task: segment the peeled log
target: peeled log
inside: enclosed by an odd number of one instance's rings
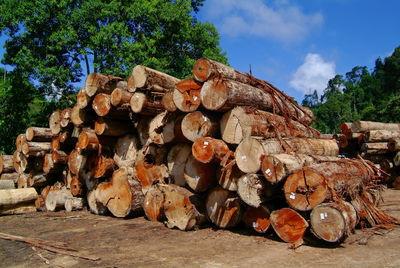
[[[50,128],[32,127],[27,128],[25,135],[27,140],[28,141],[43,142],[47,142],[51,141],[53,135],[51,130]]]
[[[77,210],[82,210],[84,206],[84,202],[83,198],[68,198],[65,202],[64,206],[66,211],[69,212]]]
[[[230,150],[226,143],[222,140],[216,139],[209,137],[203,137],[205,138],[200,138],[195,141],[192,145],[192,155],[199,161],[203,163],[209,163],[214,160],[218,161],[222,161],[224,157],[228,154],[234,154]]]
[[[247,227],[254,229],[256,232],[261,233],[266,233],[270,225],[270,212],[268,208],[264,205],[262,205],[256,208],[252,207],[248,207],[245,212],[243,216],[243,220]]]
[[[317,206],[311,211],[310,218],[311,232],[318,238],[328,242],[335,243],[342,242],[354,229],[357,223],[358,223],[356,210],[354,208],[350,203],[343,201],[339,202],[333,203],[324,203]]]
[[[68,198],[72,198],[73,197],[70,191],[69,191],[65,188],[64,188],[57,191],[50,191],[47,195],[45,202],[46,208],[49,211],[55,211],[58,209],[65,208],[65,202]]]
[[[15,172],[14,164],[13,159],[13,155],[0,155],[0,174],[3,173],[10,173]]]
[[[165,109],[163,104],[161,100],[156,100],[153,95],[153,99],[150,98],[150,97],[143,93],[139,92],[135,92],[132,96],[129,103],[131,108],[134,113],[145,115],[156,115],[164,111]]]
[[[171,148],[168,153],[167,160],[169,173],[171,178],[173,179],[173,183],[180,186],[184,186],[186,184],[185,175],[185,165],[188,158],[191,153],[191,149],[190,145],[183,143],[178,143]]]
[[[388,144],[388,148],[389,150],[394,152],[399,151],[400,151],[400,138],[393,138],[389,140]]]
[[[266,140],[258,140],[254,138],[246,138],[240,143],[235,152],[235,158],[239,169],[246,173],[255,173],[260,169],[261,163],[261,156],[273,154],[285,153],[283,146],[287,151],[299,154],[334,156],[338,156],[339,149],[335,140],[319,139],[297,138],[283,139],[283,145],[277,140],[270,139]]]
[[[257,174],[251,173],[250,174],[246,174],[240,178],[237,182],[238,187],[237,192],[243,201],[248,205],[254,207],[259,207],[264,200],[265,202],[264,196],[265,186],[264,179],[259,177]]]
[[[195,111],[186,115],[183,119],[181,123],[181,129],[184,136],[189,140],[193,142],[197,139],[209,136],[210,137],[216,136],[218,133],[218,125],[217,121],[213,117],[199,111]]]
[[[6,189],[0,190],[0,215],[17,214],[31,212],[37,211],[34,203],[37,198],[38,194],[34,188],[22,188],[20,189]]]
[[[122,81],[122,78],[109,75],[105,75],[100,73],[92,73],[87,76],[85,83],[86,94],[91,97],[95,95],[95,94],[104,93],[111,94],[113,90],[117,87],[118,83]]]
[[[246,107],[238,106],[224,114],[220,122],[220,128],[222,139],[226,142],[232,144],[239,144],[245,137],[256,136],[266,138],[278,138],[277,133],[281,137],[295,137],[318,138],[320,137],[320,133],[316,130],[293,120],[287,121],[284,117],[265,111],[255,109],[251,107]]]
[[[94,130],[97,135],[112,136],[122,136],[134,130],[134,125],[130,124],[125,121],[121,121],[113,119],[109,119],[101,117],[99,117],[95,122]]]
[[[50,115],[49,120],[49,128],[50,128],[53,135],[58,135],[61,130],[61,110],[57,109]]]
[[[185,170],[184,175],[186,182],[190,188],[196,192],[204,192],[212,187],[216,184],[215,173],[215,166],[212,164],[205,164],[198,161],[191,154],[187,160],[185,166]]]
[[[144,199],[143,204],[143,208],[146,216],[148,220],[153,221],[162,221],[165,219],[164,208],[165,197],[164,194],[158,185],[157,183],[156,185],[152,185],[146,193]]]
[[[115,162],[120,168],[125,166],[128,167],[133,167],[136,161],[138,149],[138,141],[137,137],[131,134],[129,134],[119,138],[114,148],[114,156],[113,158]]]
[[[271,224],[277,235],[284,241],[290,243],[295,243],[297,247],[303,243],[303,236],[305,232],[308,227],[308,223],[300,214],[293,210],[289,208],[284,208],[282,209],[273,211],[270,216]]]
[[[207,214],[212,223],[221,228],[231,228],[235,226],[240,222],[242,214],[242,209],[240,205],[240,200],[238,196],[234,193],[224,189],[220,188],[214,188],[209,194],[206,201],[206,206]]]
[[[167,89],[171,90],[175,88],[176,85],[180,80],[167,74],[158,71],[144,66],[138,65],[134,67],[131,76],[131,80],[128,81],[132,83],[129,86],[136,89],[139,88],[148,89],[158,91],[156,90],[162,91]]]

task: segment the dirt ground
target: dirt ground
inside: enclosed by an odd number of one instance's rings
[[[400,267],[400,228],[396,228],[389,232],[375,234],[368,240],[366,245],[360,245],[358,239],[367,235],[359,230],[339,246],[328,246],[314,240],[307,240],[306,244],[295,250],[288,249],[288,244],[284,243],[271,232],[266,235],[258,235],[242,228],[231,230],[218,230],[210,227],[188,232],[168,229],[161,223],[147,221],[144,217],[129,219],[119,219],[108,216],[97,216],[86,211],[72,212],[59,211],[54,213],[42,212],[22,215],[0,216],[0,232],[68,243],[68,246],[78,249],[80,253],[100,257],[99,261],[91,261],[53,253],[40,249],[33,249],[28,244],[0,239],[0,267],[262,267]],[[389,190],[385,191],[385,203],[380,207],[390,215],[400,218],[400,191]],[[44,263],[46,258],[49,264]]]

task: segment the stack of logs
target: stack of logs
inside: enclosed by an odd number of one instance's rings
[[[367,159],[378,165],[382,171],[383,178],[386,184],[400,190],[400,123],[388,123],[365,121],[357,121],[355,122],[341,124],[340,129],[342,134],[337,137],[339,142],[340,152],[348,157],[353,157],[360,155],[365,159]]]
[[[302,238],[309,225],[316,237],[329,242],[340,242],[359,224],[370,225],[398,223],[375,206],[379,196],[379,171],[370,162],[359,159],[340,159],[338,143],[332,137],[323,135],[309,126],[314,121],[311,109],[296,104],[294,100],[267,82],[208,59],[200,59],[194,64],[193,77],[181,80],[144,66],[136,66],[126,82],[122,78],[96,73],[90,74],[79,93],[75,107],[54,111],[49,118],[49,128],[31,127],[17,138],[13,164],[18,175],[18,188],[33,187],[41,193],[36,199],[36,207],[41,210],[53,210],[65,207],[69,211],[87,206],[91,212],[98,214],[110,213],[117,217],[125,217],[144,213],[149,220],[165,222],[168,227],[188,230],[209,222],[221,228],[231,228],[243,223],[257,232],[264,233],[272,227],[281,239],[296,246],[303,242]],[[10,204],[19,203],[16,198]]]

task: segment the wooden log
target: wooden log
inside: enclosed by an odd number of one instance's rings
[[[226,143],[222,140],[216,139],[209,137],[203,137],[205,138],[200,138],[196,140],[192,145],[192,154],[195,159],[203,163],[209,163],[214,160],[219,162],[223,160],[226,155],[229,154],[233,155],[233,152],[229,148]]]
[[[248,207],[243,215],[243,222],[245,223],[247,227],[254,229],[256,232],[261,233],[266,233],[270,225],[270,212],[267,206],[263,205],[260,205],[260,206],[256,208],[252,207]]]
[[[303,236],[305,232],[308,227],[308,223],[300,214],[293,210],[289,208],[283,208],[279,210],[272,211],[270,218],[271,224],[277,235],[284,241],[288,243],[294,243],[296,247],[303,243]]]
[[[112,107],[111,104],[111,96],[108,94],[101,93],[96,95],[95,94],[92,105],[93,110],[95,111],[98,116],[106,116],[110,111]]]
[[[352,123],[350,122],[345,122],[347,123],[342,123],[339,127],[340,130],[342,134],[344,134],[346,136],[351,136],[352,134]]]
[[[143,93],[139,92],[135,92],[132,96],[129,103],[131,108],[134,113],[145,115],[156,115],[164,111],[165,109],[161,98],[158,100],[153,98],[152,100],[150,97]]]
[[[229,168],[229,167],[218,169],[217,170],[217,179],[220,186],[225,189],[231,191],[237,191],[238,187],[237,183],[240,177],[242,177],[244,174],[237,166],[235,163],[233,166]]]
[[[111,150],[111,149],[115,144],[117,140],[117,138],[116,137],[108,136],[97,136],[95,132],[96,131],[94,131],[90,129],[85,130],[80,133],[76,146],[78,148],[81,150],[93,151],[97,151],[101,148],[103,150]]]
[[[15,172],[14,164],[13,159],[13,155],[0,155],[0,174],[3,173],[10,173]]]
[[[65,202],[64,206],[66,211],[69,212],[78,210],[82,210],[84,206],[84,199],[82,198],[69,198],[65,200]]]
[[[149,124],[149,136],[152,141],[156,144],[163,144],[168,143],[174,140],[175,136],[175,116],[170,114],[167,110],[157,115],[152,119],[151,120]]]
[[[190,145],[183,143],[178,143],[171,148],[168,153],[167,160],[170,177],[173,181],[173,183],[180,186],[184,186],[186,184],[185,175],[185,165],[188,158],[191,153],[191,149]]]
[[[119,138],[114,148],[114,156],[113,158],[115,162],[120,168],[125,166],[128,167],[133,167],[136,161],[138,149],[138,140],[136,136],[131,134],[129,134]]]
[[[237,146],[235,153],[236,162],[240,170],[246,173],[255,173],[261,168],[261,162],[260,160],[262,155],[266,155],[284,153],[285,151],[293,152],[299,154],[318,155],[333,156],[337,156],[339,151],[338,145],[335,140],[318,139],[296,138],[283,139],[282,145],[278,140],[267,139],[269,140],[260,140],[253,138],[246,138]]]
[[[244,175],[238,179],[237,184],[238,187],[237,192],[241,199],[248,205],[254,207],[259,207],[265,200],[264,196],[265,186],[264,180],[260,178],[257,174],[250,173]]]
[[[31,156],[42,157],[46,154],[50,152],[51,148],[51,143],[49,142],[30,142],[26,141],[22,146],[22,153],[27,156]]]
[[[17,188],[15,186],[14,180],[0,180],[0,188],[1,190],[8,189],[13,189]]]
[[[22,150],[22,144],[23,144],[27,141],[26,139],[26,135],[24,134],[19,134],[16,139],[15,146],[16,146],[16,150],[19,152],[23,151]]]
[[[50,191],[47,196],[45,202],[46,209],[49,211],[54,211],[65,208],[65,203],[68,198],[72,198],[73,197],[70,191],[69,191],[65,188],[64,188],[57,191]]]
[[[391,138],[390,140],[389,138],[388,145],[388,149],[393,152],[395,152],[400,151],[400,138]]]
[[[130,82],[133,83],[129,86],[136,89],[140,88],[158,91],[169,90],[174,89],[176,85],[180,80],[174,77],[164,73],[155,70],[144,66],[138,65],[133,68]]]
[[[97,135],[114,136],[122,136],[128,133],[133,131],[134,127],[134,125],[129,124],[125,121],[121,121],[113,119],[106,119],[108,118],[99,117],[95,122],[94,130]]]
[[[324,139],[335,139],[334,134],[320,134],[319,138]]]
[[[293,120],[288,121],[284,117],[265,111],[255,109],[251,107],[244,107],[240,106],[234,108],[223,115],[220,124],[220,128],[222,139],[226,142],[232,144],[238,144],[246,137],[254,136],[266,138],[278,138],[278,134],[281,137],[295,137],[318,138],[320,137],[320,133],[316,130]]]
[[[324,203],[317,206],[311,211],[310,218],[311,232],[318,238],[327,242],[336,243],[343,242],[346,237],[351,233],[357,223],[357,215],[356,211],[350,203],[343,201],[340,202],[330,203]]]
[[[118,86],[118,83],[122,81],[122,78],[108,75],[106,75],[99,73],[92,73],[87,76],[85,83],[86,94],[91,97],[95,95],[95,94],[104,93],[111,94],[114,89]]]
[[[372,130],[365,132],[363,136],[363,141],[366,142],[383,142],[388,141],[392,138],[400,138],[400,130],[395,131],[385,130]]]
[[[67,165],[68,163],[68,157],[69,157],[65,152],[61,151],[53,151],[52,154],[52,159],[54,164],[63,165]]]
[[[34,188],[23,188],[19,189],[6,189],[0,190],[0,215],[18,214],[36,211],[36,207],[35,207],[34,203],[37,198],[38,194]]]
[[[159,146],[155,144],[151,144],[147,146],[144,146],[138,150],[136,161],[137,162],[142,161],[146,161],[144,162],[152,164],[157,165],[162,165],[166,163],[167,156],[169,148],[168,146]]]
[[[224,189],[220,188],[214,188],[208,195],[206,202],[206,206],[207,214],[212,223],[221,228],[231,228],[236,226],[240,222],[242,214],[242,209],[240,205],[239,197],[234,193]]]
[[[51,130],[50,128],[34,127],[30,127],[28,128],[27,129],[25,135],[27,141],[43,142],[47,142],[51,141],[53,135]]]
[[[85,155],[80,154],[78,150],[74,149],[70,154],[68,160],[68,167],[71,172],[76,175],[83,169],[85,165],[87,160],[87,156]]]
[[[19,173],[15,172],[11,173],[5,173],[1,174],[0,180],[11,180],[15,182],[13,183],[17,183],[19,177]]]
[[[115,161],[111,158],[106,157],[103,155],[99,155],[93,154],[89,157],[88,161],[88,165],[90,170],[93,175],[94,178],[108,177],[112,175],[114,171],[115,167]]]
[[[184,112],[192,112],[197,110],[201,103],[200,96],[200,92],[202,85],[191,78],[187,78],[178,83],[175,88],[173,94],[173,100],[176,107],[180,110]]]
[[[84,87],[80,89],[77,95],[77,98],[76,105],[79,109],[83,109],[87,107],[90,103],[91,99],[91,97],[87,95],[85,86]]]
[[[215,137],[218,133],[218,124],[216,119],[212,116],[205,113],[198,111],[194,111],[196,112],[189,113],[184,117],[181,123],[181,129],[184,136],[189,140],[193,142],[198,139],[209,136],[210,137]]]
[[[139,214],[142,210],[142,205],[144,196],[141,190],[137,188],[141,187],[131,187],[128,177],[128,172],[127,168],[120,168],[113,173],[112,178],[110,182],[103,182],[98,185],[96,189],[96,197],[103,205],[107,207],[110,212],[116,217],[125,217],[131,214],[135,213]]]
[[[144,197],[143,206],[144,211],[146,216],[148,220],[153,221],[162,221],[165,219],[164,206],[165,200],[165,196],[163,192],[158,185],[158,184],[151,186],[146,193]]]
[[[76,126],[80,126],[85,124],[89,122],[92,122],[95,118],[95,114],[91,111],[87,109],[80,108],[76,105],[72,108],[71,115],[71,122]]]
[[[372,130],[382,130],[399,131],[400,129],[400,124],[398,123],[387,123],[368,121],[357,121],[352,123],[351,127],[353,132],[366,132]]]
[[[174,102],[174,96],[173,98],[174,92],[175,91],[169,91],[165,93],[164,93],[161,101],[166,111],[173,112],[177,110],[177,108]]]
[[[377,150],[378,151],[382,151],[382,153],[388,153],[389,149],[389,143],[387,142],[375,142],[371,143],[363,143],[361,146],[361,150],[362,152],[367,151]]]
[[[137,130],[139,138],[140,144],[143,146],[147,145],[152,143],[149,132],[149,127],[150,123],[153,118],[151,117],[145,116],[141,116],[141,118],[140,118],[137,126]]]
[[[53,180],[46,175],[46,174],[41,173],[37,173],[29,176],[28,175],[27,182],[28,187],[32,187],[36,188],[43,187],[49,184],[49,183]]]
[[[51,133],[54,135],[58,135],[61,130],[61,110],[57,109],[50,115],[49,120],[49,128],[51,129]]]
[[[17,188],[19,189],[24,188],[28,188],[28,182],[29,174],[23,173],[21,174],[19,174],[19,176],[17,184]]]
[[[393,159],[393,162],[396,167],[399,167],[400,165],[400,150],[399,153],[398,151]]]
[[[199,196],[180,186],[171,184],[160,184],[159,187],[163,193],[165,198],[164,203],[163,209],[167,220],[166,223],[167,227],[172,228],[176,227],[177,228],[185,231],[193,229],[194,227],[202,224],[206,221],[206,217],[204,214],[204,203],[203,199]]]
[[[43,157],[35,157],[31,156],[29,157],[25,156],[22,152],[20,153],[16,151],[13,156],[14,166],[17,172],[20,173],[28,172],[33,171],[42,170],[43,166]]]
[[[119,106],[123,105],[131,103],[130,102],[130,100],[133,94],[127,90],[119,88],[117,88],[113,90],[111,94],[111,104],[114,106]]]
[[[93,214],[99,215],[103,215],[107,213],[107,207],[103,205],[100,201],[97,200],[96,195],[96,191],[94,190],[88,192],[86,197],[89,209]]]
[[[135,166],[137,177],[141,183],[142,187],[143,194],[147,194],[146,193],[151,186],[152,185],[157,182],[163,182],[165,178],[169,177],[168,169],[164,164],[158,165],[150,164],[142,160],[138,160]]]
[[[193,191],[198,192],[203,192],[211,188],[216,185],[215,170],[215,166],[209,163],[205,164],[196,160],[191,154],[187,160],[185,164],[185,169],[184,174],[185,180],[187,184]]]

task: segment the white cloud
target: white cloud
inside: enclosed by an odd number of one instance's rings
[[[305,58],[304,63],[297,69],[292,78],[290,84],[293,88],[306,94],[309,94],[316,90],[320,96],[321,94],[327,86],[328,81],[334,77],[336,73],[335,70],[335,62],[326,62],[319,54],[315,54],[309,53]]]
[[[211,0],[206,2],[206,17],[216,25],[222,34],[233,36],[253,36],[265,38],[270,38],[285,42],[290,42],[302,40],[308,33],[312,29],[321,25],[323,21],[323,16],[319,13],[308,15],[303,13],[298,6],[290,5],[289,1],[276,0],[272,5],[268,5],[261,0]]]

